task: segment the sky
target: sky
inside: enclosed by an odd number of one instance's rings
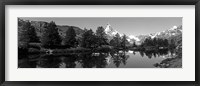
[[[182,17],[19,17],[22,19],[32,21],[44,21],[48,22],[53,21],[58,25],[63,25],[76,26],[82,29],[87,28],[87,29],[91,29],[94,31],[96,31],[97,27],[102,26],[103,26],[105,29],[107,24],[110,24],[112,28],[118,31],[119,33],[129,35],[149,34],[152,33],[159,32],[172,28],[173,26],[177,26],[182,25]]]

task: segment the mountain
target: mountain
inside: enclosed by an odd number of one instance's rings
[[[120,36],[121,37],[124,35],[120,33],[119,32],[112,28],[110,24],[107,24],[106,29],[105,27],[105,32],[107,35],[108,40],[110,40],[118,33]],[[140,39],[139,39],[135,36],[133,35],[129,35],[131,36],[127,36],[127,40],[131,43],[133,43],[135,41],[140,41]]]
[[[170,39],[168,40],[176,38],[178,35],[180,39],[180,36],[182,36],[182,25],[178,26],[174,26],[171,28],[161,32],[152,33],[148,34],[136,35],[138,36],[131,35],[127,36],[127,40],[131,43],[135,42],[137,44],[141,44],[145,39],[150,37],[151,38],[157,38],[166,39]],[[123,35],[121,34],[113,28],[111,28],[113,27],[109,24],[108,23],[105,29],[105,33],[106,33],[109,40],[111,40],[117,33],[120,34],[121,37]]]
[[[143,42],[145,39],[150,37],[151,38],[156,38],[167,39],[171,39],[177,36],[182,36],[182,25],[178,26],[179,27],[175,26],[174,26],[171,28],[161,32],[154,33],[143,35],[139,35],[135,37],[138,37],[140,40],[140,42]]]
[[[159,33],[159,34],[155,36],[158,38],[163,38],[167,39],[171,37],[176,37],[174,36],[182,35],[182,26],[177,26],[179,27],[175,26],[174,27]]]
[[[168,39],[170,37],[176,36],[182,34],[182,26],[178,26],[177,28],[177,26],[173,26],[173,27],[167,30],[153,34],[150,34],[150,37],[153,38],[161,38]]]
[[[113,29],[110,24],[107,24],[105,30],[105,32],[107,36],[108,41],[111,41],[113,38],[117,33],[121,36],[121,34],[119,34],[119,32]]]
[[[42,35],[42,33],[46,28],[49,23],[44,21],[32,21],[30,22],[33,27],[35,27],[35,28],[37,35],[37,36],[41,37]],[[57,25],[58,31],[61,37],[63,38],[64,37],[66,32],[69,28],[69,27],[73,27],[73,29],[74,29],[76,34],[78,35],[84,32],[83,31],[81,28],[75,26],[61,25]],[[19,19],[19,23],[28,22],[26,21]]]
[[[110,24],[107,24],[107,25],[105,29],[105,33],[110,36],[115,36],[118,32],[119,34],[119,32],[113,29]]]
[[[76,35],[79,35],[84,32],[81,28],[75,26],[61,25],[57,25],[58,31],[62,38],[63,37],[66,35],[66,31],[70,28],[68,27],[73,27],[73,28],[75,31]]]

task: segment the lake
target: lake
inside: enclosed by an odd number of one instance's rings
[[[126,50],[122,51],[117,51],[105,53],[106,52],[88,52],[84,53],[68,54],[43,54],[23,55],[19,55],[20,59],[18,61],[18,68],[154,68],[154,64],[156,63],[160,63],[163,59],[174,57],[172,56],[176,54],[173,52],[171,52],[167,50],[147,51],[137,51]]]

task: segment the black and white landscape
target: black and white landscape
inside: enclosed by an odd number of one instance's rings
[[[68,17],[59,18],[37,17],[19,17],[18,20],[18,68],[182,68],[182,17],[143,17],[139,18],[135,17],[89,17],[76,17],[72,18]]]

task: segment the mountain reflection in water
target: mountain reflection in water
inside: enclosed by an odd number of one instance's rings
[[[18,66],[20,68],[154,68],[153,64],[160,62],[165,59],[168,58],[172,57],[174,54],[174,53],[175,52],[166,50],[152,51],[145,51],[147,52],[141,51],[134,51],[126,50],[128,51],[123,50],[125,51],[114,51],[106,53],[100,52],[91,52],[85,53],[69,54],[59,55],[61,54],[56,54],[48,55],[44,54],[38,55],[22,55],[18,56],[22,59],[19,59]]]

